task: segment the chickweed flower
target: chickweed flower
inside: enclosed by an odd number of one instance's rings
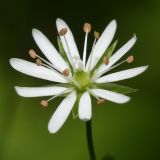
[[[29,54],[32,59],[35,60],[35,63],[16,58],[11,58],[10,61],[11,66],[18,71],[30,76],[54,82],[51,86],[35,87],[25,87],[15,86],[16,93],[23,97],[45,97],[49,96],[49,99],[43,99],[40,103],[43,107],[47,107],[50,101],[62,95],[64,98],[53,114],[49,122],[48,127],[50,133],[56,133],[62,126],[72,110],[75,118],[77,115],[81,120],[86,121],[90,120],[92,116],[92,108],[91,95],[96,99],[98,106],[106,101],[111,101],[120,104],[128,102],[131,98],[125,95],[125,94],[136,91],[135,89],[115,84],[113,82],[124,80],[137,76],[146,70],[148,66],[143,66],[124,70],[112,73],[107,73],[123,64],[132,63],[134,59],[133,54],[123,59],[121,62],[117,63],[133,46],[137,39],[135,35],[117,51],[114,51],[117,43],[117,41],[111,44],[117,27],[116,21],[112,20],[107,26],[101,35],[95,31],[94,34],[94,41],[89,55],[87,57],[87,46],[89,34],[91,34],[91,24],[87,23],[84,24],[83,29],[85,36],[83,54],[81,58],[74,39],[74,38],[70,29],[64,20],[57,18],[56,23],[58,34],[57,38],[59,49],[59,53],[43,33],[37,29],[33,29],[32,32],[33,37],[36,43],[47,59],[40,57],[33,49],[29,50]]]

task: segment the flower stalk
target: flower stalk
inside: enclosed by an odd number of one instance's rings
[[[91,120],[90,120],[86,122],[86,134],[87,138],[88,148],[90,156],[90,160],[96,160],[96,157],[94,147],[93,141],[92,130],[92,124]]]

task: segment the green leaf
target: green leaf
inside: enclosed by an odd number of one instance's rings
[[[118,42],[118,40],[117,40],[107,48],[103,55],[98,62],[94,68],[91,73],[92,75],[94,73],[95,69],[100,68],[98,67],[102,64],[103,60],[103,57],[106,56],[109,58],[110,58],[114,50],[115,49]]]
[[[102,83],[100,84],[96,83],[94,87],[97,88],[105,89],[108,90],[123,94],[127,94],[132,93],[137,91],[137,89],[135,89],[125,86],[112,83]]]
[[[78,113],[79,101],[82,95],[82,92],[77,92],[77,98],[72,110],[73,119],[76,119],[78,117]]]

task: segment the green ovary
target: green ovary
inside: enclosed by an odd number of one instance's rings
[[[82,71],[80,72],[76,72],[73,77],[75,81],[76,79],[77,82],[80,86],[79,90],[84,91],[82,90],[86,90],[86,87],[87,89],[90,85],[90,74],[86,72]]]

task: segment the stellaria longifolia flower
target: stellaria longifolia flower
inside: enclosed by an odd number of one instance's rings
[[[59,53],[42,32],[36,29],[31,30],[33,37],[36,43],[48,60],[41,57],[32,49],[29,51],[29,55],[34,59],[36,63],[29,62],[18,58],[11,58],[10,63],[13,68],[25,74],[38,78],[54,82],[52,86],[36,87],[22,87],[16,86],[15,89],[18,95],[25,97],[36,97],[51,96],[51,98],[40,102],[43,107],[47,107],[49,102],[59,96],[65,97],[56,110],[49,121],[48,128],[50,133],[56,133],[63,125],[72,110],[75,116],[78,115],[81,120],[86,121],[91,119],[92,111],[91,96],[97,99],[97,104],[101,104],[105,102],[105,100],[121,104],[129,101],[130,97],[123,95],[135,91],[135,89],[110,83],[126,79],[131,78],[140,74],[146,70],[148,66],[143,66],[107,74],[111,70],[125,63],[132,63],[135,58],[131,55],[126,58],[119,63],[115,63],[130,50],[137,40],[135,34],[131,39],[112,55],[116,46],[117,42],[116,40],[112,45],[111,42],[115,33],[117,25],[115,20],[112,20],[100,36],[98,32],[94,32],[94,37],[95,37],[88,60],[87,59],[87,46],[88,36],[91,31],[91,26],[89,23],[85,23],[83,29],[85,33],[85,39],[84,44],[83,57],[81,58],[71,31],[67,24],[63,20],[58,18],[56,22],[57,28],[59,35],[57,38],[59,49]]]

